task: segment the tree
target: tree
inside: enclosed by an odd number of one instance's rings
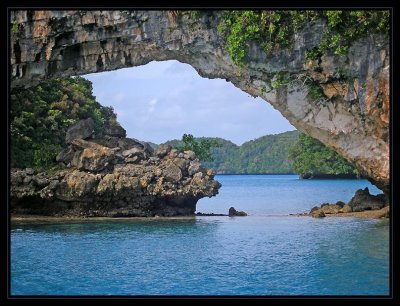
[[[191,134],[184,134],[182,137],[182,145],[177,148],[181,151],[190,150],[194,152],[201,162],[202,161],[213,161],[214,159],[211,150],[214,147],[219,147],[220,145],[219,143],[214,140],[206,139],[196,140],[194,136]]]
[[[320,174],[340,175],[343,174],[358,174],[357,170],[345,159],[319,141],[305,134],[301,134],[297,143],[290,148],[288,156],[294,161],[293,166],[295,172],[300,174],[303,176],[312,176]]]
[[[104,124],[116,120],[116,116],[111,107],[103,107],[96,100],[92,93],[92,83],[81,77],[64,78],[52,79],[37,86],[26,89],[14,89],[11,95],[10,123],[11,141],[11,167],[25,168],[30,167],[41,169],[48,169],[55,165],[55,157],[66,145],[64,141],[67,128],[77,121],[91,117],[95,123],[95,133],[101,133]]]

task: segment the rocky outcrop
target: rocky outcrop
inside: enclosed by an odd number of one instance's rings
[[[230,217],[237,216],[248,216],[246,215],[248,214],[243,211],[237,211],[234,207],[230,207],[229,210],[228,214]]]
[[[310,215],[314,218],[321,218],[326,217],[325,213],[321,210],[323,209],[314,209],[316,210],[312,210],[310,213]]]
[[[354,197],[352,198],[348,204],[352,209],[355,212],[369,210],[377,210],[382,208],[388,205],[383,194],[376,195],[371,195],[367,186],[364,190],[360,189],[356,192]]]
[[[374,195],[370,195],[368,187],[364,189],[357,190],[354,197],[346,204],[340,200],[335,204],[324,203],[320,207],[316,206],[311,209],[309,213],[301,214],[299,215],[309,215],[313,217],[319,217],[331,214],[336,214],[356,212],[360,212],[370,210],[380,210],[385,207],[389,207],[389,204],[386,200],[384,194]]]
[[[168,146],[161,146],[155,154],[144,144],[132,139],[106,135],[105,138],[89,138],[87,133],[77,132],[73,135],[79,135],[88,139],[72,137],[67,138],[71,144],[56,157],[60,164],[60,169],[50,173],[42,172],[38,173],[31,169],[12,169],[11,174],[11,212],[21,214],[35,214],[57,216],[105,216],[112,217],[135,216],[162,216],[193,215],[196,209],[196,204],[199,198],[216,196],[221,185],[213,179],[213,173],[204,169],[192,151],[179,152]],[[79,126],[86,131],[86,125],[81,122],[72,127]]]
[[[242,67],[235,66],[225,47],[225,42],[217,31],[222,11],[207,11],[198,18],[194,18],[188,13],[177,14],[172,11],[31,11],[11,11],[11,87],[29,86],[51,77],[85,74],[141,65],[154,60],[158,61],[174,59],[191,65],[204,77],[225,79],[254,97],[258,96],[267,101],[294,125],[299,130],[316,138],[343,156],[357,167],[361,175],[368,178],[389,195],[389,169],[390,51],[389,40],[383,36],[371,35],[353,42],[346,56],[339,56],[329,51],[316,61],[305,60],[305,52],[319,45],[326,26],[323,20],[296,31],[294,44],[287,49],[266,54],[260,45],[252,44],[248,47],[248,55]],[[270,91],[266,90],[279,72],[290,75],[293,81]],[[325,98],[317,98],[310,94],[306,81],[310,81],[323,91]],[[346,69],[346,81],[341,80],[340,75]]]

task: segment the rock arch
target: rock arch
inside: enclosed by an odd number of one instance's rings
[[[388,194],[390,185],[389,170],[390,161],[389,150],[389,110],[390,106],[389,83],[389,42],[380,36],[371,36],[355,41],[344,58],[329,54],[322,56],[320,61],[305,61],[305,51],[319,44],[325,24],[321,21],[296,33],[294,46],[290,49],[267,55],[256,45],[250,46],[248,57],[244,66],[239,68],[232,61],[217,30],[220,13],[215,11],[196,19],[185,13],[178,15],[168,11],[11,11],[11,87],[30,86],[50,77],[76,75],[113,70],[121,68],[142,65],[154,60],[160,61],[173,59],[189,64],[195,68],[201,76],[208,78],[222,78],[233,83],[237,87],[253,96],[259,96],[271,104],[298,129],[320,140],[350,161],[377,186]],[[264,89],[279,70],[289,73],[298,80],[268,93]],[[310,78],[319,83],[328,99],[318,102],[309,95],[307,86],[303,86],[304,78]],[[337,81],[336,75],[339,66],[347,66],[352,81],[345,83]]]

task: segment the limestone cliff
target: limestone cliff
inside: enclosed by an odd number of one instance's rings
[[[11,57],[12,87],[29,86],[47,78],[58,76],[77,75],[142,65],[154,60],[160,61],[174,59],[191,65],[204,77],[225,79],[252,96],[258,96],[269,102],[298,129],[316,138],[342,155],[356,166],[360,172],[387,193],[389,189],[389,67],[389,41],[380,35],[371,35],[354,41],[346,56],[338,56],[329,51],[316,61],[307,61],[304,53],[319,44],[326,25],[322,20],[295,33],[295,40],[291,49],[267,54],[256,44],[249,46],[249,53],[243,66],[239,68],[233,63],[217,30],[221,14],[217,11],[204,14],[199,18],[192,18],[190,14],[184,13],[178,16],[170,11],[133,11],[129,12],[113,11],[13,11],[11,15]],[[292,76],[292,82],[269,92],[264,90],[281,71]],[[326,99],[314,99],[305,83],[308,79],[322,88]],[[338,79],[339,72],[345,66],[348,79],[345,83]]]

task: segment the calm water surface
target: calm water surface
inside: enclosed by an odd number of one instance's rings
[[[216,176],[223,185],[217,197],[200,200],[197,211],[226,213],[230,206],[249,213],[249,217],[200,217],[178,220],[135,220],[131,219],[51,224],[13,224],[11,234],[11,294],[16,295],[387,295],[389,291],[389,225],[387,221],[349,218],[316,218],[287,216],[288,213],[304,211],[318,204],[340,200],[348,201],[358,188],[369,187],[372,194],[380,192],[364,180],[322,180],[314,181],[298,180],[296,176],[266,176]]]

